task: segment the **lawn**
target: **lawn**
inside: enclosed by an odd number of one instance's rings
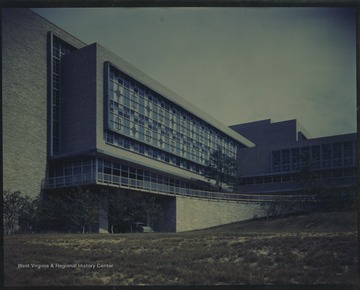
[[[207,230],[182,233],[121,234],[111,235],[87,234],[63,234],[13,235],[4,237],[5,286],[32,286],[119,285],[229,285],[252,284],[357,284],[357,258],[358,240],[356,226],[335,226],[331,229],[319,222],[319,216],[304,216],[277,220],[263,220],[239,223]],[[299,227],[294,227],[294,221],[298,223]],[[344,223],[344,218],[338,222]]]

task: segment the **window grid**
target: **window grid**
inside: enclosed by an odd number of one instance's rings
[[[205,173],[204,172],[204,166],[172,154],[145,144],[140,143],[135,140],[116,134],[112,132],[106,132],[106,142],[111,145],[137,153],[156,160],[160,161],[185,169],[201,174]]]
[[[123,135],[130,137],[178,156],[200,164],[205,165],[207,160],[212,152],[220,147],[225,154],[235,159],[236,157],[238,146],[236,141],[226,136],[188,113],[174,104],[170,103],[156,93],[126,76],[113,67],[110,67],[109,94],[109,120],[108,125],[111,130]],[[124,126],[119,126],[119,119],[123,120]]]
[[[273,172],[278,172],[297,171],[308,166],[312,169],[331,168],[338,168],[344,166],[350,167],[355,165],[356,153],[354,149],[355,147],[355,141],[347,141],[341,142],[327,144],[307,146],[296,148],[277,150],[272,151],[272,168]]]
[[[52,149],[52,154],[56,154],[60,153],[60,114],[61,110],[60,105],[60,86],[61,64],[61,60],[63,56],[76,49],[72,47],[72,46],[61,40],[56,37],[53,37],[52,46],[52,88],[51,94],[52,102],[51,113]]]
[[[290,174],[273,175],[267,176],[260,176],[248,177],[242,178],[240,185],[245,186],[243,185],[248,185],[268,183],[291,182],[298,182],[298,173]],[[337,178],[346,177],[353,177],[357,175],[357,171],[355,168],[337,169],[332,169],[316,171],[316,178],[321,179]]]
[[[50,178],[64,178],[66,183],[67,179],[69,183],[74,182],[74,178],[78,177],[80,181],[82,175],[83,176],[89,173],[89,177],[97,173],[103,174],[114,177],[123,177],[138,180],[150,181],[154,183],[167,185],[184,188],[198,190],[200,189],[205,190],[209,190],[209,187],[202,187],[198,185],[172,178],[134,167],[122,164],[118,162],[106,160],[101,158],[83,158],[80,159],[65,161],[59,164],[52,166],[52,170],[50,172]]]

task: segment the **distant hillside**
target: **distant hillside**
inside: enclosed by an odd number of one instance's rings
[[[310,231],[339,232],[356,231],[358,228],[358,217],[356,211],[345,211],[343,212],[316,212],[290,216],[282,218],[278,217],[270,218],[269,219],[263,218],[233,223],[202,230],[205,231],[244,232],[295,232]]]

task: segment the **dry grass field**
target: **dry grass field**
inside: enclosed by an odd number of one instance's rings
[[[357,277],[358,267],[357,257],[358,253],[357,217],[355,212],[319,213],[268,220],[262,219],[237,223],[205,230],[182,233],[122,234],[110,235],[88,234],[68,234],[19,235],[5,236],[4,244],[5,266],[5,286],[43,286],[128,285],[228,285],[255,284],[259,285],[276,284],[339,284],[358,285]]]

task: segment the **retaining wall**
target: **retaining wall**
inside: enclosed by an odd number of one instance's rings
[[[258,203],[229,202],[219,201],[182,197],[177,196],[176,199],[176,232],[180,232],[206,228],[229,223],[252,219],[256,217],[266,216]]]

